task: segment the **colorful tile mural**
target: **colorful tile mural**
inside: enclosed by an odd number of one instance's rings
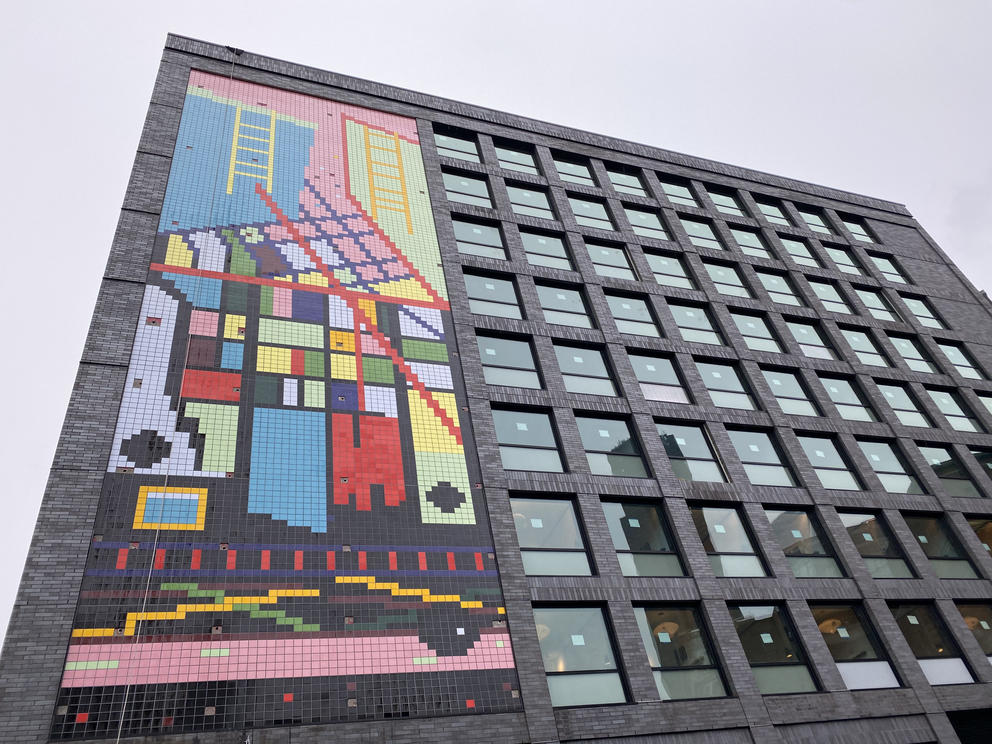
[[[485,509],[472,492],[479,471],[463,411],[465,400],[416,124],[410,119],[193,71],[190,78],[169,179],[53,723],[54,738],[79,738],[518,710],[518,686]]]

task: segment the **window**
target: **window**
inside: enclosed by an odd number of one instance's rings
[[[669,236],[663,224],[659,215],[655,212],[642,210],[627,206],[625,206],[624,211],[632,227],[634,233],[641,236],[661,240],[669,240]]]
[[[497,142],[495,146],[498,162],[501,168],[508,170],[526,173],[533,175],[539,175],[539,171],[534,157],[531,151],[520,149]]]
[[[872,422],[878,421],[877,415],[863,399],[855,383],[848,379],[821,375],[819,379],[829,397],[836,407],[841,417],[846,420]]]
[[[627,699],[617,667],[611,639],[602,609],[594,607],[534,607],[534,617],[552,704],[554,707],[624,703]]]
[[[754,548],[753,543],[736,508],[727,507],[691,506],[690,512],[700,538],[708,555],[715,575],[719,577],[762,577],[767,575],[763,565]]]
[[[604,203],[579,198],[568,195],[568,200],[578,225],[611,231],[616,229]]]
[[[819,327],[814,323],[786,320],[786,325],[792,334],[800,349],[804,355],[811,358],[830,359],[836,359],[836,355],[821,333]]]
[[[730,227],[730,231],[741,250],[744,254],[766,259],[772,259],[772,255],[760,234],[754,231]]]
[[[992,662],[992,604],[963,604],[959,603],[957,607],[966,625],[971,631],[982,650]]]
[[[593,474],[644,478],[648,475],[636,437],[631,432],[628,422],[620,419],[613,419],[576,415],[576,421],[590,468]]]
[[[824,282],[808,279],[810,286],[822,303],[825,309],[832,312],[844,314],[853,314],[853,311],[838,289],[836,285],[830,282]]]
[[[970,683],[974,682],[973,677],[962,659],[957,645],[939,617],[934,606],[921,604],[899,604],[891,606],[892,611],[899,626],[930,684],[935,685]]]
[[[841,272],[860,276],[865,275],[857,261],[848,250],[839,247],[824,245],[824,250]]]
[[[821,483],[825,489],[847,490],[860,490],[862,486],[837,444],[832,437],[808,435],[797,435],[798,440]]]
[[[859,446],[887,492],[897,494],[924,494],[925,490],[911,471],[894,445],[890,442],[867,440],[858,440]]]
[[[652,271],[656,282],[661,285],[694,290],[696,287],[683,262],[679,257],[672,255],[645,252],[645,257]]]
[[[442,175],[447,197],[449,201],[484,207],[493,207],[487,182],[485,178],[472,177],[458,173],[444,171]]]
[[[674,474],[682,480],[693,482],[726,482],[723,472],[714,454],[705,431],[701,425],[680,424],[665,422],[657,422],[656,427],[670,461]]]
[[[812,267],[821,268],[822,264],[811,252],[806,243],[798,239],[788,238],[779,235],[780,240],[787,251],[796,263],[800,265]]]
[[[793,224],[787,217],[779,205],[767,201],[755,200],[760,211],[769,222],[778,225],[789,226]]]
[[[859,218],[847,217],[841,217],[842,222],[854,238],[859,241],[869,243],[873,243],[877,242],[873,238],[869,232],[865,221]]]
[[[723,407],[747,410],[754,410],[758,409],[753,397],[745,386],[736,367],[731,364],[727,364],[697,361],[696,366],[699,373],[714,405],[719,407]]]
[[[813,617],[844,681],[846,687],[850,690],[900,687],[899,683],[871,626],[858,606],[846,604],[842,605],[815,605],[811,607]]]
[[[869,254],[869,257],[879,270],[884,278],[891,282],[905,284],[909,283],[905,276],[893,259],[875,254]]]
[[[506,188],[513,212],[520,215],[537,217],[551,220],[556,218],[550,204],[547,193],[543,191],[521,186],[514,186],[507,183]]]
[[[780,451],[769,433],[761,431],[728,429],[727,432],[742,463],[751,485],[780,486],[794,487],[796,483],[790,469],[783,463]]]
[[[776,694],[816,692],[817,687],[809,671],[801,644],[788,618],[784,607],[775,605],[754,606],[750,605],[729,605],[730,613],[756,681],[759,692],[763,694]]]
[[[992,394],[985,394],[976,391],[976,395],[982,404],[991,415],[992,413]]]
[[[473,274],[466,272],[464,275],[471,313],[518,319],[522,319],[516,288],[512,280],[500,279],[491,276]]]
[[[782,353],[782,348],[777,338],[767,323],[764,317],[730,310],[731,317],[744,339],[746,345],[752,350]]]
[[[594,328],[583,297],[580,291],[551,285],[536,284],[536,288],[545,319],[549,323],[584,328]]]
[[[592,572],[573,503],[570,499],[510,497],[510,503],[526,575],[589,576]]]
[[[615,191],[619,193],[630,194],[641,196],[647,196],[638,169],[616,164],[609,164],[607,168],[608,177]]]
[[[699,206],[690,189],[688,181],[684,181],[666,180],[660,177],[660,183],[664,192],[670,201],[674,204],[695,207]]]
[[[900,296],[911,313],[918,321],[922,326],[937,329],[946,329],[947,327],[940,319],[932,308],[929,302],[924,299],[901,294]]]
[[[550,472],[563,472],[563,466],[549,413],[506,409],[493,409],[492,412],[503,469],[511,470],[526,470]]]
[[[459,252],[465,254],[505,260],[507,257],[502,236],[499,227],[492,224],[475,222],[453,217],[452,220],[456,243]]]
[[[521,229],[520,234],[528,263],[535,265],[567,270],[572,270],[572,265],[568,251],[562,236],[534,232]]]
[[[795,306],[802,306],[805,304],[796,293],[787,275],[757,270],[755,272],[759,280],[773,301],[780,304]]]
[[[628,357],[641,388],[642,393],[647,400],[680,403],[690,403],[689,399],[673,363],[669,358],[628,353]]]
[[[727,295],[748,298],[753,297],[736,268],[731,265],[711,263],[704,261],[703,265],[709,276],[714,283],[718,292]]]
[[[623,333],[646,336],[657,337],[661,335],[648,304],[645,299],[631,297],[620,295],[606,294],[605,296],[618,330]]]
[[[467,133],[459,135],[435,127],[434,138],[438,153],[440,156],[453,158],[475,163],[481,162],[474,136]]]
[[[485,380],[489,384],[539,389],[542,387],[530,342],[508,338],[478,335],[477,339]]]
[[[714,205],[719,212],[743,217],[747,216],[743,210],[739,201],[733,193],[717,191],[711,188],[707,188],[708,194]]]
[[[711,650],[708,635],[701,622],[698,610],[692,607],[634,607],[635,613],[661,700],[674,700],[725,697],[727,693],[714,656]]]
[[[829,578],[840,577],[844,575],[839,566],[828,543],[821,535],[822,530],[812,512],[801,510],[789,510],[766,508],[765,512],[773,532],[786,557],[793,574],[798,578]]]
[[[984,470],[989,477],[992,478],[992,450],[980,448],[971,448],[970,452],[975,458],[982,470]]]
[[[623,575],[628,576],[684,576],[684,571],[671,539],[667,524],[658,505],[642,503],[603,501],[603,507],[607,522]]]
[[[839,328],[841,334],[845,339],[859,361],[868,366],[890,367],[889,363],[867,331],[862,331],[849,328]]]
[[[924,388],[934,403],[944,415],[951,427],[958,431],[974,433],[984,433],[985,429],[956,391],[931,388]]]
[[[888,338],[909,368],[915,371],[925,373],[934,373],[938,371],[930,358],[922,349],[916,339],[909,337],[888,334]]]
[[[691,243],[696,246],[716,250],[724,250],[724,247],[713,231],[712,227],[709,223],[684,217],[680,217],[680,222],[688,235]]]
[[[817,233],[830,235],[834,234],[830,227],[826,223],[823,214],[808,207],[797,207],[798,213],[810,230]]]
[[[968,379],[985,379],[978,369],[976,364],[962,345],[944,341],[936,340],[934,341],[961,376]]]
[[[837,513],[863,560],[873,579],[914,578],[913,574],[905,560],[903,553],[880,516],[868,513]]]
[[[890,384],[876,383],[879,389],[902,425],[913,427],[931,427],[932,423],[925,413],[920,410],[916,401],[906,386],[898,384]]]
[[[761,369],[764,377],[783,412],[787,414],[805,416],[818,416],[822,415],[810,397],[798,373],[789,371],[774,369]]]
[[[592,173],[587,163],[580,162],[577,160],[569,159],[562,155],[553,152],[552,156],[558,173],[562,181],[590,186],[597,186]]]
[[[566,345],[555,343],[554,348],[567,392],[613,396],[617,394],[607,365],[600,350]]]
[[[969,526],[971,526],[986,552],[992,552],[992,518],[974,518],[968,520]]]
[[[636,279],[625,250],[621,247],[586,241],[586,246],[590,259],[597,274],[603,276],[632,280]]]
[[[672,313],[683,339],[687,341],[717,345],[722,345],[723,341],[719,332],[715,327],[706,309],[701,307],[668,302],[669,308]]]
[[[874,318],[885,321],[897,322],[902,320],[902,318],[881,292],[862,288],[855,287],[855,292]]]
[[[915,537],[938,578],[943,579],[973,579],[978,577],[971,564],[966,558],[960,545],[945,522],[941,518],[927,515],[915,515],[903,514],[904,520]]]
[[[919,450],[930,466],[945,492],[952,497],[971,498],[980,498],[982,495],[962,464],[953,452],[950,447],[927,445],[918,445]]]

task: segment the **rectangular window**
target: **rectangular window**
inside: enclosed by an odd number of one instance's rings
[[[786,557],[792,571],[797,578],[836,578],[844,575],[835,559],[833,552],[825,538],[821,537],[822,531],[813,513],[809,511],[766,508],[765,512],[773,532]]]
[[[674,204],[694,207],[698,207],[699,205],[690,188],[688,181],[667,180],[659,176],[660,183],[664,192],[670,201]]]
[[[992,518],[980,518],[968,519],[969,525],[974,531],[986,552],[992,552]]]
[[[878,388],[889,404],[897,418],[903,425],[913,427],[932,427],[932,422],[920,408],[913,396],[906,386],[899,384],[885,384],[876,382]]]
[[[727,693],[706,631],[696,608],[664,606],[660,607],[634,607],[635,613],[661,701],[725,697]]]
[[[820,375],[818,377],[825,391],[836,407],[841,418],[853,421],[876,422],[878,418],[874,411],[864,400],[855,383],[849,379]]]
[[[839,512],[838,515],[846,530],[864,561],[866,567],[874,579],[888,579],[915,578],[905,559],[903,552],[884,523],[881,516],[869,513]]]
[[[810,397],[798,373],[784,370],[763,368],[762,372],[765,379],[783,412],[790,415],[811,416],[816,417],[822,415]]]
[[[629,352],[628,357],[641,388],[642,393],[647,400],[680,403],[686,403],[690,402],[678,373],[671,359],[665,357],[642,355]]]
[[[628,576],[684,576],[684,571],[671,538],[667,524],[658,505],[643,503],[603,501],[603,509],[623,575]]]
[[[857,440],[859,446],[887,492],[895,494],[924,494],[925,491],[902,457],[895,445],[889,442],[869,440]]]
[[[682,259],[674,255],[645,252],[645,257],[652,271],[656,282],[661,285],[694,290],[696,286],[688,272]]]
[[[532,151],[520,149],[502,144],[496,143],[495,149],[500,167],[506,170],[527,173],[533,175],[539,175],[539,171]]]
[[[764,317],[730,310],[730,315],[749,349],[753,350],[780,353],[784,350]]]
[[[822,264],[813,254],[805,242],[798,239],[779,236],[779,238],[786,250],[796,263],[803,266],[822,268]]]
[[[842,222],[854,238],[859,241],[869,243],[873,243],[877,242],[869,232],[865,221],[859,218],[847,217],[841,217]]]
[[[604,230],[611,231],[616,229],[604,203],[575,197],[568,194],[568,200],[578,225]]]
[[[757,206],[768,222],[776,225],[791,226],[792,223],[779,205],[766,201],[756,200]]]
[[[639,169],[625,166],[618,164],[611,164],[607,166],[607,173],[610,181],[615,191],[619,193],[630,194],[638,196],[647,196],[643,183],[641,179]]]
[[[977,365],[965,349],[963,345],[945,341],[935,340],[936,344],[954,367],[958,374],[967,379],[986,379],[979,370]]]
[[[900,296],[912,315],[916,318],[921,325],[925,327],[937,329],[946,329],[947,327],[940,319],[929,303],[926,299],[900,294]]]
[[[594,328],[593,322],[590,316],[581,291],[537,283],[536,288],[546,322],[550,323],[583,328]]]
[[[443,171],[442,175],[447,197],[449,201],[490,208],[493,206],[487,182],[485,178],[474,177],[454,172]]]
[[[457,135],[453,132],[439,129],[435,126],[434,138],[438,153],[440,156],[453,158],[475,163],[481,162],[474,136],[467,133]]]
[[[908,280],[893,259],[875,254],[869,254],[869,257],[878,269],[884,278],[893,283],[908,284]]]
[[[836,441],[832,436],[802,435],[797,434],[797,438],[824,489],[845,490],[860,490],[862,486]]]
[[[709,276],[714,283],[718,292],[725,295],[748,298],[752,298],[752,294],[748,289],[736,268],[731,265],[713,263],[704,261],[703,265]]]
[[[722,469],[714,453],[704,428],[700,425],[680,424],[665,422],[657,422],[656,427],[675,475],[681,479],[692,482],[726,482]]]
[[[558,235],[539,233],[521,229],[520,234],[528,263],[532,265],[544,266],[564,270],[572,270],[573,268],[568,250],[562,237]]]
[[[730,227],[730,231],[738,245],[741,251],[745,254],[760,258],[769,259],[774,258],[761,235],[754,231]]]
[[[488,384],[540,389],[542,385],[534,358],[531,342],[502,337],[478,335],[477,339],[485,380]]]
[[[804,302],[796,293],[787,275],[756,270],[757,277],[773,301],[779,304],[795,306],[804,306]]]
[[[728,605],[732,619],[752,670],[759,692],[766,695],[816,692],[818,688],[807,666],[803,649],[783,606],[773,605]]]
[[[763,564],[753,547],[753,543],[737,508],[728,507],[690,506],[690,512],[700,538],[709,557],[714,573],[717,577],[762,577],[767,575]]]
[[[619,332],[644,336],[657,337],[661,335],[649,306],[645,299],[630,297],[623,295],[605,294],[606,299]]]
[[[727,214],[743,217],[747,216],[736,196],[729,192],[718,191],[708,187],[707,192],[714,205],[718,211]]]
[[[800,349],[804,355],[811,358],[828,359],[836,359],[836,355],[822,334],[818,326],[814,323],[786,320],[786,325],[792,334]]]
[[[952,428],[958,431],[973,433],[985,433],[985,429],[966,404],[957,391],[931,388],[925,388],[930,398],[943,414]]]
[[[849,328],[839,328],[841,334],[845,339],[859,361],[863,364],[870,366],[890,367],[888,361],[867,331],[862,331]]]
[[[973,683],[974,679],[962,658],[958,646],[938,615],[935,606],[926,604],[897,604],[890,607],[900,629],[919,663],[929,683],[934,686],[940,685]]]
[[[853,314],[853,311],[835,284],[828,282],[808,279],[810,286],[823,305],[826,310],[837,313],[844,314]]]
[[[574,502],[570,499],[511,497],[510,503],[526,575],[547,576],[587,576],[592,575],[584,541],[576,514]]]
[[[957,603],[957,607],[966,625],[971,631],[982,650],[992,662],[992,604]]]
[[[507,256],[501,232],[498,226],[494,224],[470,221],[462,218],[452,217],[452,221],[458,252],[465,254],[505,260]]]
[[[630,223],[634,233],[641,236],[661,240],[668,240],[670,239],[658,213],[634,208],[629,206],[624,206],[624,211]]]
[[[834,246],[824,245],[824,250],[841,272],[859,276],[865,275],[860,265],[850,252],[846,249]]]
[[[903,518],[928,560],[938,578],[943,579],[974,579],[978,576],[946,522],[939,517],[915,514],[904,514]]]
[[[699,373],[714,405],[718,407],[723,407],[747,410],[757,410],[758,408],[753,397],[744,384],[738,371],[734,365],[728,364],[696,361],[696,366]]]
[[[983,394],[979,392],[976,392],[977,397],[988,412],[992,415],[992,394]]]
[[[724,247],[714,232],[710,223],[684,217],[680,217],[680,222],[688,235],[691,243],[696,246],[706,248],[713,250],[724,250]]]
[[[970,452],[976,459],[981,469],[992,479],[992,450],[981,448],[971,448]]]
[[[891,304],[882,293],[878,291],[855,287],[855,292],[873,317],[884,321],[899,322],[902,318]]]
[[[609,369],[600,350],[554,343],[554,348],[559,366],[564,380],[565,388],[568,392],[612,396],[617,395]]]
[[[471,313],[517,319],[522,319],[518,296],[514,282],[508,279],[501,279],[486,275],[479,275],[466,272],[464,276]]]
[[[961,462],[949,447],[929,445],[918,445],[919,450],[930,466],[945,492],[952,497],[969,498],[980,498],[982,495]]]
[[[562,181],[590,186],[597,186],[588,163],[581,162],[575,159],[570,159],[558,153],[552,153],[552,157],[556,167],[558,174]]]
[[[645,478],[648,474],[636,436],[632,433],[628,422],[624,420],[576,415],[576,421],[592,474]]]
[[[936,374],[938,370],[929,356],[923,350],[915,338],[888,334],[888,338],[909,368],[916,372]]]
[[[800,216],[811,231],[822,234],[831,235],[835,234],[825,221],[823,214],[808,207],[796,207]]]
[[[615,659],[611,638],[602,609],[595,607],[534,607],[534,618],[552,703],[554,707],[616,704],[628,701]]]
[[[550,203],[547,193],[534,187],[516,186],[506,183],[506,189],[513,212],[520,215],[537,217],[552,220],[556,218]]]
[[[508,409],[493,409],[492,414],[503,468],[509,470],[525,470],[549,472],[563,472],[564,470],[549,413]]]
[[[779,448],[769,432],[738,429],[728,429],[727,432],[751,484],[762,486],[778,486],[795,487],[796,482],[790,468],[784,463]]]
[[[871,626],[860,607],[851,604],[837,605],[818,605],[811,606],[812,615],[835,662],[847,689],[852,690],[900,687],[899,683]]]
[[[714,325],[706,309],[698,306],[684,305],[670,302],[669,306],[682,337],[685,341],[719,345],[723,345],[723,340],[719,332]]]
[[[586,248],[596,273],[601,276],[632,280],[636,279],[625,250],[621,247],[586,241]]]

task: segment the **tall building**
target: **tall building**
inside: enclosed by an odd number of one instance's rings
[[[901,205],[169,36],[0,664],[0,741],[80,740],[170,742],[659,742],[985,742],[992,713],[992,320],[989,305]]]

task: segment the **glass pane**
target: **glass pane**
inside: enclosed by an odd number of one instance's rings
[[[754,550],[739,513],[735,508],[717,507],[697,507],[690,508],[695,526],[706,551],[713,553],[742,553],[753,554]]]
[[[563,373],[593,377],[609,377],[609,372],[601,351],[597,349],[592,349],[555,344],[554,348],[559,366]]]
[[[884,657],[879,651],[873,638],[865,628],[859,614],[853,606],[814,606],[810,608],[814,618],[835,662],[875,660]]]
[[[673,362],[669,359],[660,357],[629,354],[629,359],[636,376],[640,382],[660,383],[675,386],[681,386]]]
[[[647,400],[678,403],[689,403],[688,397],[684,390],[680,387],[645,383],[641,383],[641,387],[642,393]]]
[[[537,389],[541,389],[541,382],[537,373],[533,371],[488,366],[484,366],[483,369],[485,382],[489,384]]]
[[[689,669],[685,670],[657,670],[653,672],[661,700],[697,699],[702,698],[723,697],[727,694],[719,673],[716,669]]]
[[[492,412],[497,438],[500,444],[508,444],[556,447],[556,443],[551,424],[549,414],[543,413],[497,409]]]
[[[588,166],[580,163],[571,162],[555,159],[555,165],[560,177],[563,181],[583,184],[588,185],[595,185],[593,178]]]
[[[820,416],[819,412],[812,403],[807,400],[801,400],[785,398],[779,398],[778,402],[783,412],[787,414],[806,416]]]
[[[753,485],[760,485],[794,487],[796,484],[789,470],[782,466],[750,464],[744,463],[744,469],[750,481]]]
[[[804,655],[801,647],[792,630],[791,626],[785,616],[784,608],[774,605],[761,606],[743,605],[730,605],[729,610],[749,662],[753,665],[758,664],[797,664],[803,661]]]
[[[522,550],[521,553],[525,574],[531,576],[587,576],[592,575],[587,556],[584,552],[532,551]]]
[[[541,284],[537,284],[536,287],[542,308],[557,310],[586,315],[586,307],[580,291]]]
[[[718,463],[714,461],[700,460],[671,460],[671,466],[674,474],[683,480],[699,482],[725,482],[726,479]]]
[[[838,578],[844,576],[838,564],[832,557],[787,557],[787,561],[793,574],[798,578]]]
[[[951,658],[960,656],[958,649],[943,623],[938,617],[933,606],[916,604],[894,605],[892,611],[898,624],[917,659],[940,658]]]
[[[958,609],[961,614],[965,624],[974,635],[985,654],[992,655],[992,604],[959,604]]]
[[[534,233],[521,230],[520,235],[524,248],[526,252],[563,258],[567,258],[568,254],[562,238],[556,236]]]
[[[864,562],[869,571],[870,575],[875,579],[890,579],[915,578],[907,563],[902,558],[865,558]]]
[[[713,455],[706,437],[701,426],[690,426],[664,422],[655,424],[666,451],[669,457],[682,458],[694,458],[713,459]]]
[[[536,449],[532,448],[500,446],[501,465],[505,470],[521,470],[547,472],[563,472],[562,462],[557,449]]]
[[[673,554],[659,553],[626,553],[620,552],[617,556],[624,576],[647,576],[666,577],[683,576],[684,572],[677,556]]]
[[[643,460],[638,456],[587,452],[587,459],[592,473],[599,475],[609,475],[621,477],[648,477]]]
[[[603,507],[612,539],[616,549],[643,552],[661,551],[669,553],[673,550],[665,530],[659,507],[647,504],[612,502],[603,502]]]
[[[550,324],[564,325],[581,328],[592,328],[593,326],[591,319],[587,315],[546,309],[544,311],[544,319]]]
[[[516,305],[469,298],[469,305],[470,311],[475,314],[486,315],[516,319],[522,319],[520,308]]]
[[[564,675],[550,675],[547,679],[552,705],[556,707],[617,704],[626,702],[626,698],[620,678],[617,673],[596,673],[594,674]]]
[[[760,577],[767,576],[760,561],[756,556],[748,555],[712,554],[709,557],[715,577]]]
[[[496,152],[499,163],[502,168],[516,171],[530,173],[534,175],[538,175],[538,170],[533,156],[529,153],[498,146],[496,146]]]
[[[467,290],[468,297],[516,305],[518,300],[513,281],[466,273],[464,276]]]
[[[556,548],[585,549],[572,501],[556,499],[537,499],[513,497],[510,501],[519,543],[522,548]]]
[[[576,421],[584,448],[590,451],[609,452],[618,454],[639,455],[640,451],[636,440],[631,433],[628,424],[625,420],[576,416]]]
[[[872,514],[858,513],[839,513],[840,518],[852,540],[862,556],[873,557],[902,558],[902,552],[893,540],[887,528],[882,522],[880,518]]]
[[[817,688],[806,665],[751,667],[759,690],[764,695],[793,693],[816,692]]]
[[[573,393],[587,394],[609,396],[616,396],[616,391],[611,379],[578,376],[570,375],[563,375],[563,380],[566,391]]]
[[[769,521],[773,532],[779,544],[787,556],[828,556],[830,552],[820,538],[812,515],[808,512],[800,510],[788,510],[764,509]]]
[[[616,670],[616,665],[602,610],[598,608],[540,608],[534,607],[534,618],[546,672],[565,672],[595,670]]]
[[[505,367],[513,367],[532,370],[536,368],[530,343],[526,341],[492,337],[479,335],[477,339],[483,365],[497,365]]]
[[[728,430],[728,434],[742,462],[781,464],[781,460],[777,450],[768,433],[758,431],[738,430]]]
[[[708,649],[706,638],[696,609],[681,607],[666,607],[664,608],[634,608],[635,613],[650,665],[670,669],[680,669],[704,666],[713,666],[715,662]]]
[[[850,690],[900,687],[900,685],[889,663],[885,661],[859,661],[855,662],[843,662],[836,664],[846,686]]]

